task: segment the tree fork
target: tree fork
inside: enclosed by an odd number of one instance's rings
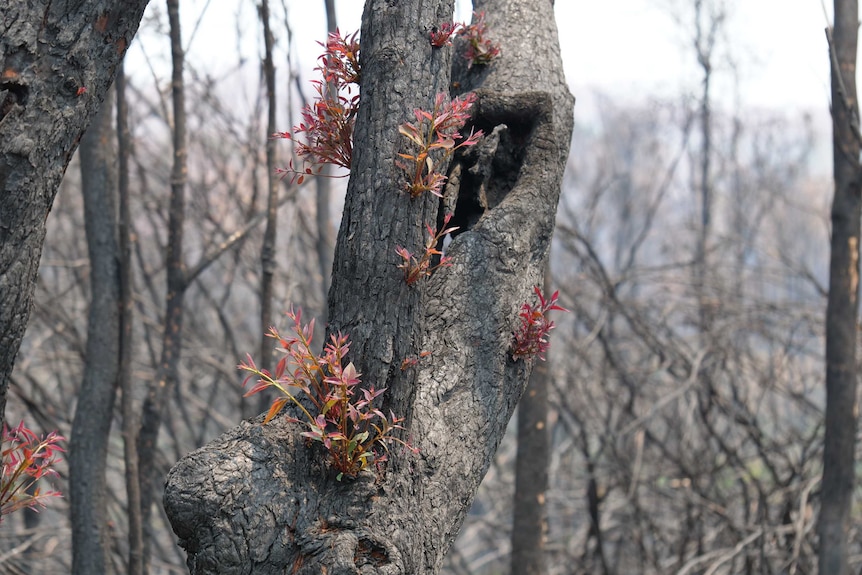
[[[428,108],[437,92],[449,90],[451,51],[431,48],[428,35],[432,27],[452,18],[453,1],[367,1],[362,30],[362,104],[356,126],[356,153],[336,249],[330,304],[330,329],[351,335],[351,359],[363,375],[363,384],[389,388],[388,408],[408,417],[409,440],[419,449],[419,456],[393,449],[386,467],[377,474],[366,470],[353,482],[338,482],[326,467],[326,453],[299,437],[300,427],[280,417],[263,426],[260,418],[247,421],[181,460],[167,476],[165,508],[183,547],[192,573],[397,574],[437,574],[491,460],[529,376],[530,363],[512,360],[509,350],[520,306],[542,282],[572,127],[572,100],[564,81],[551,2],[516,0],[477,2],[476,8],[486,12],[490,36],[501,45],[502,56],[486,68],[476,67],[464,76],[477,91],[476,126],[505,129],[514,144],[497,147],[484,187],[497,200],[472,226],[455,237],[446,250],[453,264],[414,286],[406,286],[396,265],[395,245],[413,246],[422,242],[422,225],[435,222],[441,203],[434,197],[411,198],[401,190],[401,177],[393,162],[400,149],[396,126],[411,119],[413,108]],[[432,352],[414,368],[400,370],[402,360],[423,350]]]

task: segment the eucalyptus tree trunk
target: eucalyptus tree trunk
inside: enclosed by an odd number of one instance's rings
[[[0,6],[0,428],[3,424],[7,391],[13,366],[31,311],[33,293],[45,232],[45,221],[66,168],[80,138],[110,87],[117,67],[137,29],[148,0],[56,0],[46,4],[39,2],[3,2]]]
[[[515,487],[511,541],[511,573],[521,575],[544,575],[547,571],[545,555],[545,543],[548,531],[546,505],[546,492],[548,488],[548,472],[551,444],[549,431],[547,427],[549,407],[548,392],[550,374],[547,364],[540,362],[533,370],[529,384],[518,405],[517,426],[517,449],[515,467]],[[549,270],[545,271],[544,293],[550,293],[551,286]]]
[[[329,301],[330,331],[350,334],[350,358],[362,374],[363,385],[388,388],[385,409],[405,416],[409,439],[420,454],[394,449],[383,473],[363,472],[355,481],[336,481],[319,450],[307,447],[298,426],[280,417],[263,426],[260,418],[245,422],[180,461],[168,475],[164,504],[193,574],[437,574],[500,441],[529,376],[531,363],[512,359],[510,348],[520,305],[530,299],[533,285],[541,285],[571,133],[573,100],[563,78],[552,3],[548,0],[476,0],[475,9],[485,11],[491,39],[499,43],[503,54],[490,65],[467,67],[451,48],[433,49],[428,32],[452,17],[454,0],[367,0],[362,25],[362,104],[357,118],[352,172],[337,242]],[[403,281],[395,245],[416,249],[425,243],[423,224],[438,222],[444,204],[430,194],[413,200],[401,190],[403,177],[394,163],[400,148],[397,125],[412,120],[414,108],[431,108],[437,93],[451,90],[475,90],[478,96],[473,123],[489,135],[476,152],[455,159],[449,184],[460,182],[455,218],[465,223],[446,251],[453,265],[410,287]],[[423,351],[432,352],[412,369],[401,370],[402,361]]]
[[[120,363],[120,257],[117,233],[117,191],[111,100],[107,98],[103,107],[81,141],[80,160],[86,231],[90,269],[90,287],[91,295],[87,328],[86,361],[71,433],[69,452],[70,511],[72,528],[72,574],[108,573],[110,542],[106,531],[108,522],[106,511],[106,467],[109,438],[116,396]]]
[[[862,183],[859,157],[861,145],[856,84],[856,63],[859,13],[857,0],[834,0],[834,30],[826,30],[831,46],[834,196],[831,214],[832,231],[831,242],[830,279],[826,320],[826,409],[821,513],[819,519],[819,572],[824,575],[848,575],[848,535],[855,477],[854,459],[858,411],[856,350],[859,278],[859,250]]]

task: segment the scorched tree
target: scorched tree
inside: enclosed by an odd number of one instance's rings
[[[182,459],[168,475],[164,504],[193,574],[437,574],[524,389],[535,358],[512,353],[523,304],[538,305],[533,287],[542,283],[572,127],[573,100],[563,77],[552,0],[475,0],[474,9],[485,18],[479,41],[469,34],[440,37],[450,28],[455,0],[367,0],[362,21],[359,83],[362,100],[356,112],[350,180],[334,258],[327,335],[349,336],[350,346],[342,365],[329,376],[366,389],[386,389],[379,412],[404,417],[402,438],[417,451],[392,442],[385,462],[378,460],[350,478],[332,469],[319,434],[334,433],[322,419],[317,432],[310,432],[297,406],[264,423],[263,416],[247,421]],[[448,177],[436,193],[416,193],[402,165],[418,152],[405,133],[422,118],[414,110],[428,111],[471,93],[476,96],[460,138],[483,131],[474,145],[460,147],[439,170]],[[433,254],[427,274],[412,282],[405,281],[402,250],[421,255],[428,245],[428,229],[437,232],[444,226],[457,228],[450,240],[429,247],[445,253],[447,266],[437,266],[441,254]]]

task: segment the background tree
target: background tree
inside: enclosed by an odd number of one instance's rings
[[[134,349],[134,276],[132,256],[134,239],[130,231],[132,218],[130,209],[129,168],[131,145],[128,121],[128,104],[126,98],[126,78],[124,68],[121,64],[116,81],[117,114],[116,129],[117,135],[119,219],[118,232],[119,255],[120,317],[119,367],[118,382],[122,396],[121,410],[122,414],[124,475],[126,490],[126,510],[128,518],[128,546],[127,575],[143,575],[144,562],[143,519],[141,505],[141,489],[137,440],[139,429],[139,419],[134,399],[132,368]]]
[[[113,139],[112,98],[108,98],[82,139],[80,150],[80,162],[90,274],[91,301],[89,307],[85,353],[87,357],[69,444],[70,494],[73,543],[73,574],[107,573],[108,553],[106,502],[106,465],[113,411],[119,379],[121,334],[120,275],[121,255],[119,251],[118,228],[117,184]]]
[[[184,298],[191,281],[185,264],[184,245],[186,190],[188,169],[187,126],[184,75],[184,53],[179,12],[179,0],[167,0],[172,64],[171,95],[173,156],[170,183],[168,235],[165,247],[165,260],[167,284],[164,321],[161,334],[162,348],[155,379],[150,383],[147,396],[143,403],[141,422],[137,447],[139,462],[142,520],[144,532],[144,572],[148,571],[149,552],[146,546],[153,537],[147,533],[152,529],[150,518],[159,475],[155,464],[158,434],[166,414],[166,403],[179,384],[179,367],[182,350],[183,322],[185,311]]]
[[[274,40],[270,25],[270,13],[268,0],[261,0],[258,6],[259,17],[262,25],[264,42],[263,74],[266,87],[267,102],[266,145],[266,209],[267,215],[261,254],[261,284],[260,288],[261,310],[261,333],[265,334],[273,323],[273,300],[275,268],[277,264],[276,253],[276,242],[278,226],[278,194],[280,187],[280,180],[276,172],[277,166],[277,140],[271,136],[277,132],[276,115],[278,104],[276,96],[276,73],[273,57],[273,46]],[[261,366],[265,369],[272,369],[274,344],[271,338],[261,335],[261,341],[259,350]],[[257,407],[267,408],[262,404],[249,403],[245,415],[249,418],[258,412]],[[267,397],[263,396],[259,399],[265,402]]]
[[[548,471],[550,456],[550,436],[548,430],[549,393],[550,373],[547,365],[543,362],[535,364],[528,387],[518,403],[517,420],[517,455],[515,463],[515,490],[513,506],[511,561],[510,572],[528,575],[543,575],[547,572],[545,546],[547,531],[546,503],[548,484]],[[546,294],[552,293],[550,270],[545,270],[544,290]]]
[[[831,215],[832,228],[829,291],[826,318],[826,400],[822,505],[818,529],[820,537],[819,573],[850,574],[848,563],[848,537],[855,479],[855,454],[858,411],[856,349],[858,322],[860,216],[862,212],[862,186],[859,160],[862,147],[856,89],[856,60],[859,14],[856,0],[835,0],[834,5],[834,29],[826,29],[829,38],[832,76],[833,168],[835,190]]]

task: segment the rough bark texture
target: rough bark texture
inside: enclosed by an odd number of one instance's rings
[[[858,21],[858,2],[854,0],[834,0],[835,24],[830,43],[832,65],[833,166],[835,190],[831,216],[832,224],[830,278],[826,323],[826,390],[827,394],[821,514],[819,524],[820,547],[819,556],[819,572],[823,574],[845,575],[849,573],[847,539],[855,478],[854,465],[855,439],[857,424],[857,377],[856,354],[859,276],[860,196],[862,185],[859,160],[860,154],[859,119],[856,85],[856,64]]]
[[[81,140],[80,159],[90,274],[91,297],[88,320],[85,369],[76,407],[69,447],[70,503],[72,530],[72,574],[108,573],[109,541],[107,531],[105,471],[109,438],[118,381],[119,365],[120,319],[119,248],[117,237],[116,171],[114,165],[112,111],[109,98]]]
[[[423,243],[423,222],[436,222],[442,205],[432,196],[411,199],[400,191],[402,178],[393,161],[401,150],[396,125],[411,119],[414,107],[431,108],[434,96],[450,86],[451,49],[432,50],[427,36],[432,27],[452,18],[453,1],[367,0],[362,29],[362,104],[357,122],[354,164],[336,249],[330,304],[330,330],[351,334],[351,358],[363,374],[363,383],[389,387],[388,407],[408,417],[409,437],[421,455],[394,451],[383,476],[365,472],[355,481],[338,483],[325,467],[326,455],[298,438],[298,427],[279,418],[263,427],[258,420],[248,421],[180,461],[168,476],[164,505],[193,573],[396,574],[422,575],[438,572],[501,438],[529,375],[529,363],[512,361],[509,350],[520,304],[529,298],[532,285],[541,284],[571,131],[573,102],[563,78],[551,1],[501,0],[475,3],[487,13],[491,37],[502,46],[502,57],[488,67],[458,68],[456,82],[479,93],[474,123],[491,135],[478,151],[455,161],[452,191],[462,197],[464,229],[446,249],[454,265],[409,288],[397,268],[396,244],[414,251]],[[415,368],[401,371],[401,361],[424,350],[433,352]]]
[[[110,87],[117,65],[136,31],[147,0],[57,0],[49,3],[12,1],[0,4],[0,422],[2,426],[10,374],[29,318],[35,281],[45,234],[45,222],[61,179],[80,138]]]

